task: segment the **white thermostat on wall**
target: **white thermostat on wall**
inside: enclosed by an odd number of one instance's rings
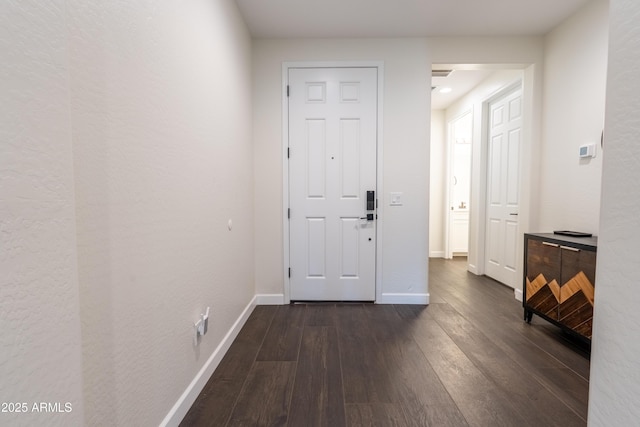
[[[579,157],[582,158],[594,158],[596,155],[596,148],[595,144],[587,144],[579,147]]]

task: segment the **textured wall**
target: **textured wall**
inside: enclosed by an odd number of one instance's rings
[[[638,78],[640,71],[640,4],[635,0],[610,0],[610,34],[602,192],[596,285],[594,323],[594,337],[592,345],[591,372],[588,421],[590,426],[636,426],[640,417],[640,357],[640,320],[638,282],[640,275],[640,252],[637,247],[640,240],[640,193],[637,186],[640,180],[640,89]]]
[[[603,129],[607,64],[608,21],[606,0],[593,0],[577,13],[545,37],[545,52],[543,133],[540,178],[540,200],[536,207],[539,212],[539,231],[549,231],[561,229],[578,230],[598,234],[602,164],[603,157],[600,148],[600,137]],[[578,156],[579,145],[596,143],[598,152],[596,159],[580,160]]]
[[[86,426],[157,426],[181,395],[254,295],[253,274],[253,162],[251,140],[251,87],[250,38],[232,0],[152,1],[137,2],[68,0],[74,161],[76,176],[77,220]],[[193,322],[208,305],[212,310],[208,332],[197,349],[192,346]],[[227,230],[227,220],[233,219],[233,230]]]
[[[83,418],[80,337],[75,220],[75,209],[68,83],[68,54],[63,1],[51,1],[44,5],[37,1],[4,2],[0,7],[0,132],[0,403],[27,403],[27,414],[0,413],[0,426],[80,426]],[[34,413],[33,403],[53,403],[54,413]]]
[[[335,61],[384,60],[383,142],[384,146],[384,195],[379,199],[384,217],[382,281],[378,290],[384,293],[423,294],[427,292],[429,145],[429,85],[427,70],[431,67],[425,39],[358,39],[338,40],[323,39],[319,40],[254,40],[254,76],[255,204],[258,208],[255,227],[256,251],[256,287],[259,294],[283,294],[282,163],[282,119],[281,115],[282,61]],[[389,207],[388,194],[391,190],[403,192],[404,207]]]

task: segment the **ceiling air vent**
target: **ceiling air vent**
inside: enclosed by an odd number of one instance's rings
[[[451,73],[454,70],[448,69],[441,69],[437,70],[435,69],[433,70],[432,71],[432,77],[448,77]]]

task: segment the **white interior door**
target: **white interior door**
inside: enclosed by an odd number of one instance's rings
[[[290,272],[290,300],[295,301],[320,300],[345,300],[373,301],[375,297],[376,222],[375,209],[367,210],[367,191],[376,191],[377,115],[377,68],[291,68],[289,72],[289,128]],[[373,213],[373,220],[361,219]]]
[[[522,90],[520,85],[502,97],[489,103],[487,183],[487,211],[485,249],[485,274],[515,289],[520,285],[516,272],[518,247],[519,242],[518,221],[519,197],[520,154],[522,135]]]

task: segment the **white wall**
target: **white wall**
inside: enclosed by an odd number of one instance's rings
[[[321,39],[317,40],[255,40],[253,54],[255,174],[255,219],[256,265],[255,269],[257,294],[283,295],[283,211],[281,102],[282,94],[282,63],[286,61],[344,61],[365,60],[384,61],[384,103],[383,107],[384,191],[380,213],[383,218],[382,282],[378,293],[384,296],[379,302],[390,301],[398,294],[426,296],[427,290],[428,228],[429,120],[430,89],[429,80],[430,59],[424,39]],[[388,192],[403,192],[404,207],[389,207]]]
[[[640,87],[637,83],[637,77],[640,72],[640,4],[634,0],[610,0],[609,65],[608,69],[603,173],[595,299],[594,334],[592,345],[588,424],[593,427],[637,425],[640,418],[640,407],[637,403],[640,396],[640,313],[640,293],[637,286],[640,275],[640,264],[638,246],[640,239],[640,197],[637,187],[640,177],[640,114]]]
[[[0,178],[0,403],[27,403],[27,413],[0,413],[0,425],[22,426],[45,425],[55,426],[82,425],[83,415],[80,334],[72,144],[69,111],[68,71],[69,65],[63,0],[50,2],[46,8],[33,1],[3,3],[0,18]],[[33,403],[60,403],[63,413],[39,413],[33,411]]]
[[[606,0],[594,0],[546,36],[545,48],[543,130],[540,172],[540,198],[537,208],[539,212],[539,231],[566,230],[577,230],[598,234],[602,161],[603,157],[600,148],[600,137],[603,130],[607,60],[608,4]],[[585,144],[597,144],[597,158],[581,161],[578,156],[579,146]]]
[[[506,67],[517,68],[530,64],[541,64],[543,53],[543,37],[433,37],[428,39],[428,43],[433,63],[440,64],[473,64],[477,65],[490,64],[501,64]]]
[[[429,206],[429,257],[441,258],[445,256],[445,208],[447,152],[447,136],[445,117],[445,110],[431,110],[430,167]]]
[[[251,136],[251,78],[250,37],[233,1],[96,2],[68,1],[74,162],[77,205],[78,254],[84,366],[85,425],[126,425],[147,426],[160,424],[253,298],[253,162]],[[193,346],[193,323],[208,305],[212,308],[208,333],[197,348]],[[227,230],[228,219],[233,219],[233,231]]]

